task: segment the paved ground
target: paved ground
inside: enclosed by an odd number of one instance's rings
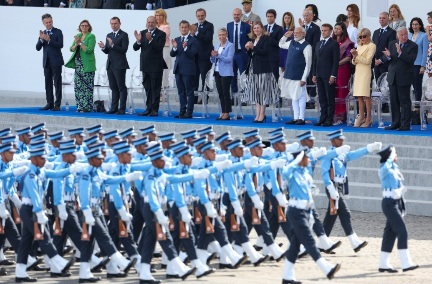
[[[339,223],[337,223],[332,239],[337,240],[342,240],[343,244],[339,247],[334,255],[323,255],[332,263],[340,262],[343,267],[332,281],[326,279],[310,257],[299,260],[295,267],[297,279],[306,284],[313,283],[341,283],[345,284],[354,283],[399,284],[405,283],[420,284],[428,284],[432,283],[430,278],[432,273],[432,243],[431,239],[432,225],[432,217],[406,216],[409,235],[409,248],[414,262],[420,265],[419,269],[406,273],[401,272],[394,274],[381,273],[377,272],[382,232],[384,225],[384,218],[383,214],[353,212],[353,226],[360,238],[368,241],[369,245],[357,254],[349,247],[348,239],[344,236]],[[245,266],[237,270],[220,270],[211,276],[198,280],[192,277],[186,281],[186,283],[225,284],[244,284],[260,284],[281,283],[283,263],[268,262],[259,267]],[[78,272],[79,264],[75,264],[71,270],[73,274],[72,278],[54,279],[50,278],[49,274],[31,272],[31,276],[39,277],[38,283],[60,283],[65,284],[78,283]],[[104,273],[100,275],[104,279],[97,283],[139,283],[137,274],[131,273],[128,278],[119,280],[107,280]],[[391,258],[391,262],[395,269],[400,269],[400,262],[395,248]],[[15,279],[11,276],[0,277],[0,283],[13,283]],[[155,276],[159,279],[164,279],[164,271],[159,269]],[[276,241],[287,243],[285,237],[280,235]],[[181,281],[167,280],[163,283],[185,283]],[[14,274],[13,267],[6,267],[10,275]],[[8,253],[8,258],[13,258],[12,254]],[[159,259],[154,259],[155,263],[159,263]],[[254,235],[250,238],[255,239]]]

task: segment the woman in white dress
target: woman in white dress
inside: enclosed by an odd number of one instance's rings
[[[162,8],[155,10],[155,15],[158,29],[159,29],[166,33],[166,40],[165,45],[163,51],[163,57],[169,69],[165,69],[163,72],[162,88],[165,89],[169,87],[169,80],[168,82],[170,71],[171,73],[172,65],[170,53],[170,26],[168,22],[167,21],[167,14]]]

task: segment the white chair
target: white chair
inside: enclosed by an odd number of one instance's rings
[[[390,93],[389,86],[387,80],[387,72],[385,72],[378,78],[375,89],[373,89],[371,96],[372,102],[372,106],[376,108],[377,118],[378,122],[378,126],[379,128],[383,128],[385,127],[382,116],[382,105],[386,102],[389,106],[389,112],[391,115],[390,100]]]
[[[427,123],[428,113],[429,113],[428,108],[432,108],[432,78],[428,78],[424,83],[423,88],[423,93],[422,100],[420,103],[420,110],[421,126],[421,130],[427,130],[427,126],[428,122]]]
[[[112,98],[111,97],[111,91],[109,87],[109,83],[107,74],[106,65],[102,65],[97,71],[95,78],[96,83],[95,81],[94,87],[96,91],[98,99],[98,100],[103,101],[105,105],[105,109],[109,110],[111,103]],[[101,89],[106,90],[108,95],[108,100],[102,100],[101,98],[100,91]]]
[[[238,80],[237,84],[239,89],[238,92],[232,94],[234,102],[234,106],[235,112],[234,118],[235,120],[244,118],[242,108],[243,99],[244,95],[244,92],[247,86],[247,76],[244,71],[242,74],[238,74],[237,79]],[[254,112],[255,110],[252,106],[252,111]]]
[[[128,91],[127,103],[128,109],[128,113],[131,114],[135,113],[136,109],[135,106],[134,97],[134,93],[137,93],[143,98],[144,102],[144,107],[146,101],[145,97],[146,97],[145,91],[142,83],[143,79],[143,76],[141,71],[140,70],[139,66],[136,66],[132,71]]]
[[[216,98],[218,109],[218,113],[221,113],[221,107],[219,98],[215,82],[214,75],[214,64],[211,69],[207,72],[205,79],[205,85],[204,90],[205,91],[201,92],[202,98],[202,118],[209,117],[208,102],[208,101],[210,94],[214,94]]]
[[[63,100],[66,104],[68,102],[67,99],[67,94],[66,90],[68,86],[74,87],[74,79],[75,69],[68,68],[63,66],[62,75],[62,94]]]

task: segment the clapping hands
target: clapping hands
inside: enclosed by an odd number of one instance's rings
[[[136,37],[137,42],[141,42],[142,37],[141,34],[142,33],[139,33],[136,29],[134,32],[135,39]]]

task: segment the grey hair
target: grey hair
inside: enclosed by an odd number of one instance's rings
[[[303,34],[306,34],[306,31],[304,27],[300,27]]]
[[[218,29],[217,34],[219,34],[219,32],[223,32],[227,34],[228,34],[228,32],[226,28],[224,27],[222,27]]]
[[[378,15],[384,15],[388,18],[389,17],[389,13],[385,11],[382,12]]]
[[[397,29],[397,33],[398,33],[405,30],[406,31],[408,32],[408,29],[405,27],[400,27]]]

